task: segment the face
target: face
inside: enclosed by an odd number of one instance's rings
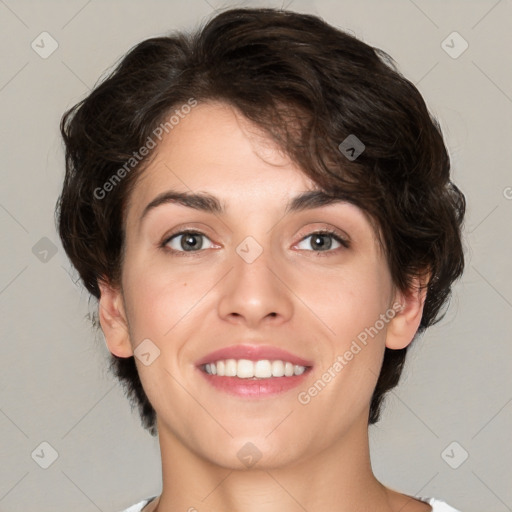
[[[225,467],[242,467],[242,449],[261,457],[259,466],[278,467],[303,461],[334,445],[352,431],[366,429],[369,404],[380,369],[385,347],[411,340],[414,329],[399,331],[396,295],[384,256],[380,252],[374,231],[360,208],[342,201],[313,207],[293,208],[293,198],[319,188],[236,110],[218,102],[197,105],[163,140],[151,165],[142,173],[133,192],[126,213],[126,248],[122,276],[122,289],[114,292],[102,287],[100,317],[110,351],[126,358],[144,341],[145,361],[135,358],[141,381],[157,414],[160,438],[182,445],[204,459]],[[219,375],[222,363],[215,365],[216,375],[207,375],[203,363],[235,358],[235,371],[282,372],[292,368],[297,375],[254,379]],[[211,211],[213,200],[184,205],[182,200],[153,201],[165,192],[211,195],[218,200],[219,211]],[[117,307],[118,319],[104,316]],[[240,359],[270,361],[250,365]],[[233,363],[224,363],[226,373],[232,371]],[[212,352],[228,348],[227,353],[216,355]]]

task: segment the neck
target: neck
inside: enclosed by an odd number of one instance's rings
[[[155,502],[156,508],[150,510],[161,512],[175,512],[179,511],[200,512],[240,511],[247,512],[289,512],[323,510],[339,512],[352,512],[360,510],[392,511],[387,490],[374,476],[371,468],[366,417],[364,417],[333,444],[323,450],[308,454],[307,447],[301,446],[302,455],[294,464],[265,466],[256,464],[250,468],[239,470],[239,461],[233,463],[233,467],[222,467],[192,451],[159,422],[158,427],[162,461],[163,490],[161,496]]]

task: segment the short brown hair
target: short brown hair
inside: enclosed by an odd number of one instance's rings
[[[58,227],[63,246],[88,291],[99,300],[99,277],[119,286],[125,235],[123,221],[127,201],[137,178],[151,160],[149,156],[142,160],[100,200],[96,193],[147,140],[169,113],[193,97],[200,102],[219,100],[237,108],[247,118],[266,131],[319,187],[360,207],[379,228],[379,235],[395,286],[402,291],[409,290],[414,276],[430,276],[421,323],[415,337],[444,316],[441,309],[450,296],[452,283],[462,274],[464,263],[461,229],[465,212],[465,197],[450,180],[450,161],[438,122],[431,116],[417,88],[399,72],[391,56],[314,16],[278,9],[237,8],[223,11],[193,34],[177,33],[148,39],[134,46],[108,76],[86,97],[63,115],[60,127],[65,144],[66,170],[62,193],[56,205]],[[134,357],[120,358],[112,354],[110,368],[121,381],[133,405],[138,405],[143,426],[156,436],[156,416],[139,380]],[[370,407],[369,424],[377,423],[383,395],[398,384],[408,348],[386,351]],[[364,143],[364,150],[355,160],[338,148],[351,135]]]

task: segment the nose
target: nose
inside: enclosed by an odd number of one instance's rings
[[[281,324],[289,320],[293,314],[293,293],[287,284],[287,273],[284,265],[273,258],[269,250],[264,249],[258,257],[252,261],[244,255],[242,251],[234,253],[232,260],[233,267],[224,280],[218,307],[219,316],[224,320],[234,324],[243,324],[249,328],[256,328],[268,323],[275,325]]]

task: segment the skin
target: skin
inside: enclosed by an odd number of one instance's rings
[[[394,288],[388,267],[368,219],[358,207],[344,202],[284,215],[285,203],[293,196],[318,187],[262,133],[231,106],[211,102],[197,105],[158,145],[154,159],[138,180],[126,212],[126,249],[120,288],[102,280],[99,314],[108,349],[119,357],[131,357],[139,343],[148,337],[161,353],[148,367],[135,357],[143,387],[156,411],[162,461],[163,493],[145,507],[145,512],[207,511],[286,512],[325,510],[335,511],[430,512],[428,504],[383,486],[373,475],[370,462],[367,420],[370,402],[386,346],[394,350],[409,345],[421,321],[425,292],[400,293]],[[270,398],[248,401],[213,389],[199,374],[194,362],[214,350],[243,342],[254,344],[274,344],[315,363],[303,386]],[[299,402],[296,394],[309,388],[350,346],[353,340],[396,303],[404,307],[306,406]],[[139,222],[144,207],[159,193],[170,189],[211,193],[227,206],[224,215],[203,212],[174,203],[160,205]],[[162,248],[158,245],[172,234],[184,229],[201,230],[207,237],[197,237],[202,250],[185,253],[179,236]],[[322,239],[331,249],[320,251],[310,235],[323,229],[334,229],[352,241],[347,249],[328,236]],[[250,264],[240,257],[235,249],[249,235],[264,249],[261,255]],[[257,447],[262,457],[253,467],[246,467],[236,454],[248,441]],[[179,256],[168,249],[182,250]]]

